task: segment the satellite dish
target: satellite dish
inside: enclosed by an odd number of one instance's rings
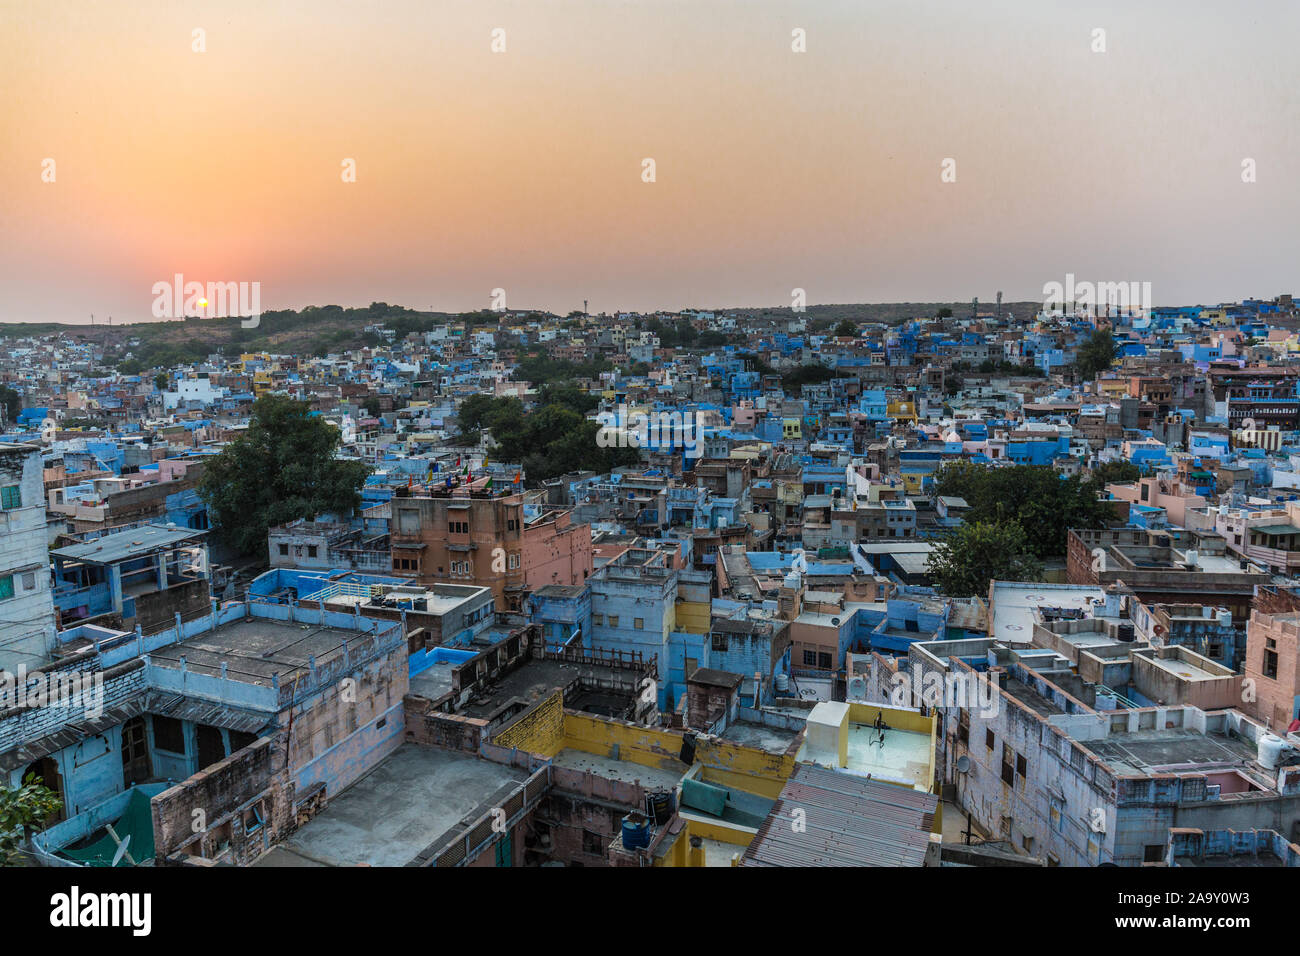
[[[962,755],[957,758],[956,764],[956,768],[959,773],[968,773],[970,766],[970,758],[966,755]]]
[[[129,833],[119,844],[111,864],[112,867],[117,867],[126,853],[132,836]]]

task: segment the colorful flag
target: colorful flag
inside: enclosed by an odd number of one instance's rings
[[[513,484],[519,484],[521,480],[521,476],[520,473],[516,472],[513,479]]]

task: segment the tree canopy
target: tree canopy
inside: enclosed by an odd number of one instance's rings
[[[1077,350],[1075,364],[1080,375],[1085,379],[1093,379],[1101,372],[1109,368],[1118,353],[1118,345],[1109,329],[1096,330]]]
[[[265,552],[267,531],[272,526],[326,512],[350,513],[360,505],[360,489],[370,469],[363,463],[334,458],[340,439],[339,430],[322,418],[310,414],[308,405],[283,396],[265,395],[254,403],[249,429],[207,462],[198,491],[209,507],[210,517],[217,532],[242,553],[251,555]]]
[[[465,400],[457,413],[462,436],[473,437],[481,429],[488,429],[496,448],[490,453],[492,458],[522,464],[531,484],[579,470],[609,471],[621,465],[634,465],[641,459],[637,448],[600,447],[597,441],[600,424],[585,417],[587,411],[596,406],[594,397],[573,386],[561,385],[542,389],[539,404],[529,412],[519,399],[474,395]]]
[[[1104,527],[1113,517],[1111,508],[1096,497],[1097,486],[1076,476],[1062,476],[1053,467],[1022,465],[1003,467],[989,467],[966,461],[952,461],[942,466],[936,474],[936,495],[962,497],[971,508],[966,517],[967,523],[1016,521],[1025,535],[1030,553],[1040,559],[1064,555],[1067,548],[1067,533],[1070,528]]]
[[[927,569],[934,584],[945,594],[953,597],[986,596],[991,580],[1033,581],[1041,579],[1042,567],[1031,551],[1029,541],[1023,528],[1014,519],[995,522],[967,522],[936,544],[928,559]]]
[[[24,865],[27,861],[20,852],[29,832],[42,829],[45,822],[63,806],[62,800],[33,773],[28,773],[19,787],[0,787],[0,866]]]

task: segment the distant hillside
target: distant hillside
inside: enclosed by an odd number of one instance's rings
[[[427,330],[454,320],[495,327],[501,317],[492,311],[464,314],[416,311],[383,302],[359,309],[332,305],[263,313],[257,328],[243,328],[239,318],[229,318],[113,325],[22,323],[0,325],[0,339],[59,334],[105,347],[107,361],[131,371],[201,361],[211,354],[268,351],[310,356],[382,344],[383,338],[365,327],[378,323],[403,335]],[[860,323],[883,323],[894,325],[916,317],[933,316],[946,307],[958,318],[970,315],[971,302],[811,305],[801,314],[814,330],[829,328],[846,319]],[[720,309],[716,311],[741,318],[776,319],[796,317],[791,307]],[[1035,302],[1003,303],[1003,311],[1028,321],[1041,306]],[[993,303],[980,303],[980,312],[992,311]],[[540,311],[529,315],[559,318]]]

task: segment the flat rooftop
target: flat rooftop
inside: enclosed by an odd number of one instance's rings
[[[1080,743],[1104,761],[1110,769],[1121,775],[1144,775],[1149,773],[1181,769],[1203,771],[1207,765],[1223,765],[1225,770],[1248,769],[1256,764],[1257,754],[1255,749],[1241,740],[1184,729],[1162,729],[1119,734]]]
[[[457,713],[474,718],[486,718],[510,700],[518,698],[532,703],[541,700],[557,688],[568,689],[576,683],[585,681],[594,687],[600,678],[608,679],[610,667],[599,664],[583,664],[569,661],[533,659],[498,677],[488,691],[474,698]],[[575,691],[564,698],[566,707],[610,715],[621,715],[623,708],[634,703],[631,696],[624,698],[612,693],[608,695],[623,705],[616,707],[618,714],[613,714],[611,708],[615,701],[606,701],[604,707],[593,697],[583,706],[583,693]],[[413,693],[424,693],[414,688],[422,675],[412,680]],[[450,681],[450,674],[447,668],[447,680]]]
[[[1150,663],[1184,680],[1218,680],[1226,675],[1213,673],[1195,664],[1176,658],[1165,658],[1149,657]]]
[[[771,753],[784,753],[798,736],[802,732],[802,728],[791,730],[745,721],[738,721],[727,726],[721,737],[730,742]]]
[[[909,781],[918,789],[927,790],[931,787],[930,747],[930,735],[892,728],[885,729],[883,740],[871,724],[849,723],[847,769],[861,773]]]
[[[1024,681],[1008,674],[1005,684],[1003,688],[1011,697],[1024,704],[1036,713],[1043,717],[1064,714],[1065,711]],[[1046,675],[1050,681],[1052,675]]]
[[[501,791],[509,791],[529,776],[525,771],[466,755],[406,743],[341,794],[332,798],[324,811],[308,822],[272,853],[260,859],[257,865],[342,866],[403,866],[466,818],[475,818],[493,804]]]
[[[1095,602],[1106,598],[1101,587],[1034,583],[995,582],[993,586],[990,628],[990,637],[1008,644],[1025,644],[1031,642],[1035,611],[1041,607],[1092,609]]]
[[[672,771],[586,752],[565,747],[551,760],[554,766],[591,773],[601,777],[626,783],[636,783],[646,789],[674,788],[688,769],[684,764],[680,772]]]
[[[152,652],[149,659],[157,666],[178,669],[183,656],[189,671],[220,677],[223,661],[228,665],[227,679],[269,687],[276,673],[287,676],[309,667],[309,658],[314,657],[318,667],[341,654],[343,641],[356,642],[371,632],[260,618],[248,618],[219,626],[182,642],[166,646]]]

